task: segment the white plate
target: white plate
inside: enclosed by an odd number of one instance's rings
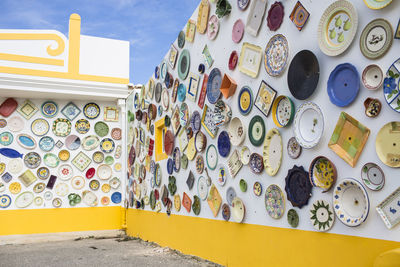
[[[208,192],[207,180],[204,176],[200,176],[198,180],[198,186],[197,184],[198,194],[201,200],[205,200],[207,198]]]
[[[324,127],[324,120],[322,112],[318,105],[312,102],[305,102],[297,109],[294,120],[294,134],[297,141],[302,147],[307,148],[311,148],[317,145],[323,133]]]
[[[21,131],[24,127],[24,120],[22,118],[18,116],[14,116],[9,119],[7,123],[8,129],[13,132],[17,132]]]
[[[25,208],[29,206],[33,202],[34,198],[34,194],[31,192],[26,191],[26,192],[21,193],[16,199],[15,201],[15,205],[19,208]]]
[[[230,122],[228,128],[229,138],[230,136],[230,141],[233,146],[239,146],[244,140],[246,135],[245,132],[245,128],[241,121],[238,117],[234,117]]]
[[[242,147],[240,156],[241,162],[242,162],[244,166],[245,165],[249,164],[250,158],[251,153],[250,152],[249,148],[247,146],[243,146],[245,147]]]
[[[65,183],[61,183],[57,184],[57,185],[55,189],[55,193],[59,196],[62,197],[66,196],[69,192],[69,188],[67,184]]]
[[[83,177],[81,176],[74,176],[76,177],[72,178],[71,183],[72,187],[77,190],[82,189],[85,185],[85,181]]]
[[[112,175],[112,169],[109,165],[105,164],[103,164],[99,166],[97,170],[97,175],[99,179],[104,180],[108,180]]]
[[[263,156],[264,168],[268,175],[272,176],[276,175],[281,165],[283,152],[282,139],[281,135],[277,129],[273,128],[267,134],[265,138],[263,152]]]
[[[73,174],[73,169],[71,165],[67,164],[62,164],[58,169],[58,176],[61,180],[66,181],[72,178]]]

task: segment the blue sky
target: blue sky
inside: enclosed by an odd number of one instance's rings
[[[82,19],[82,34],[130,41],[131,46],[130,59],[130,81],[135,84],[140,83],[146,83],[153,72],[155,67],[167,52],[171,44],[176,38],[179,32],[183,28],[198,4],[200,0],[0,0],[0,28],[5,29],[55,29],[68,36],[68,22],[70,13],[78,13]]]

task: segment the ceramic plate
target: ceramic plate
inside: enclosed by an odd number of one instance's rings
[[[185,43],[185,33],[182,31],[181,31],[178,36],[177,40],[178,46],[179,48],[183,48]],[[156,78],[158,78],[157,76]]]
[[[55,189],[56,196],[57,195],[61,197],[62,197],[66,196],[69,192],[69,188],[67,184],[65,183],[58,183]]]
[[[268,12],[267,23],[268,26],[271,31],[276,31],[280,26],[283,20],[284,14],[284,8],[281,2],[274,2],[276,3],[272,4]]]
[[[49,176],[50,174],[50,170],[46,167],[40,167],[39,169],[38,167],[37,174],[38,178],[42,180],[46,180]]]
[[[205,200],[207,198],[208,192],[208,187],[206,179],[204,176],[200,176],[197,183],[197,192],[201,200]]]
[[[7,146],[11,144],[12,143],[14,139],[13,135],[9,132],[2,132],[0,135],[0,144],[4,146]]]
[[[216,102],[213,115],[214,123],[215,125],[220,127],[221,126],[229,122],[232,116],[232,112],[230,107],[222,100],[221,99]]]
[[[376,207],[376,209],[378,213],[381,217],[388,229],[392,228],[400,222],[400,213],[397,213],[400,200],[400,187],[399,187]]]
[[[360,50],[364,56],[370,59],[376,59],[381,57],[386,54],[386,53],[390,48],[392,44],[393,35],[393,31],[391,25],[387,20],[383,19],[375,19],[366,25],[361,34],[360,39]]]
[[[26,191],[17,196],[15,203],[16,207],[21,208],[25,208],[32,204],[34,198],[34,194],[31,192]]]
[[[230,152],[231,146],[229,135],[226,131],[222,131],[219,135],[218,140],[218,149],[219,153],[222,157],[226,157],[228,156]]]
[[[121,128],[113,128],[111,131],[111,137],[115,140],[121,140],[122,136],[122,132]]]
[[[106,153],[110,153],[114,150],[115,146],[115,144],[113,140],[109,138],[104,138],[100,143],[100,148],[102,152]]]
[[[73,102],[69,102],[61,111],[61,112],[67,119],[71,121],[75,119],[81,112],[81,111]]]
[[[236,67],[238,60],[238,55],[236,51],[232,51],[229,58],[228,65],[229,70],[234,70]]]
[[[306,172],[302,166],[298,167],[299,166],[294,165],[294,167],[288,171],[288,173],[285,179],[285,190],[287,195],[287,199],[292,203],[293,207],[297,207],[301,208],[309,203],[307,202],[311,196],[312,186],[309,180],[309,176],[308,172]]]
[[[49,129],[49,123],[44,119],[37,119],[33,121],[31,125],[31,131],[37,136],[43,136],[48,133]]]
[[[326,9],[321,17],[318,28],[318,40],[319,46],[322,52],[329,56],[336,56],[342,54],[351,44],[357,32],[358,20],[358,16],[357,11],[351,3],[351,2],[344,0],[340,0],[334,2]]]
[[[44,160],[45,165],[51,168],[54,168],[58,166],[60,161],[56,155],[52,153],[46,153],[43,158]]]
[[[335,188],[333,195],[333,204],[336,215],[339,220],[343,223],[348,226],[358,226],[366,220],[369,212],[370,205],[368,195],[361,183],[352,178],[346,178],[341,181]]]
[[[73,176],[73,169],[71,165],[67,164],[62,164],[64,165],[60,165],[58,169],[58,176],[61,180],[66,181],[72,178]]]
[[[231,153],[231,154],[228,160],[228,162],[227,164],[230,175],[234,178],[240,170],[242,168],[243,164],[240,159],[239,154],[236,149]]]
[[[189,50],[185,49],[181,51],[178,62],[178,75],[180,79],[185,80],[188,74],[190,67],[190,57]]]
[[[252,35],[252,36],[257,37],[259,30],[261,26],[267,5],[267,0],[253,0],[251,4],[249,13],[247,18],[246,25],[246,32],[247,32]]]
[[[82,148],[85,150],[89,151],[93,150],[99,146],[100,142],[100,141],[98,137],[94,135],[88,135],[90,136],[86,136],[82,141]]]
[[[220,89],[222,82],[222,78],[220,70],[218,68],[214,68],[210,73],[207,84],[207,97],[208,101],[212,104],[216,103],[220,97],[221,93]]]
[[[240,10],[244,11],[247,7],[250,2],[250,0],[237,0],[237,5]]]
[[[241,145],[245,138],[245,129],[241,121],[238,117],[236,117],[232,119],[229,125],[228,130],[230,141],[233,146],[237,146]]]
[[[70,158],[70,154],[68,150],[60,150],[58,154],[59,159],[62,161],[66,161]]]
[[[334,214],[333,209],[331,204],[324,200],[318,200],[313,203],[309,214],[311,222],[313,226],[317,231],[321,231],[321,232],[329,230],[333,225],[335,217]]]
[[[245,165],[249,164],[250,158],[250,153],[251,155],[249,148],[247,146],[243,146],[245,147],[242,147],[240,154],[240,159],[243,164],[244,165]]]
[[[0,106],[0,115],[4,117],[8,117],[9,116],[16,110],[18,106],[18,102],[13,98],[7,98]]]
[[[209,19],[208,23],[207,34],[207,35],[210,40],[214,40],[216,37],[218,33],[219,29],[219,21],[216,15],[212,15]]]
[[[364,3],[371,9],[381,9],[389,5],[392,1],[393,0],[364,0]]]
[[[371,163],[365,163],[361,170],[361,178],[365,186],[374,191],[378,191],[378,190],[382,189],[385,183],[385,176],[383,171],[377,164],[369,162]]]
[[[97,191],[100,187],[100,183],[99,181],[94,179],[95,180],[91,180],[89,183],[89,188],[94,191]]]
[[[35,140],[32,136],[25,134],[19,134],[16,139],[17,139],[18,144],[22,147],[26,149],[31,150],[37,147],[35,146],[37,145]]]
[[[174,151],[173,152],[173,168],[175,172],[179,172],[181,165],[181,155],[180,151],[178,147],[175,147]]]
[[[363,71],[362,76],[362,82],[365,88],[369,89],[370,90],[376,90],[380,88],[382,86],[383,82],[383,74],[382,70],[378,65],[372,64],[366,67]]]
[[[208,146],[206,153],[206,158],[207,166],[210,170],[214,170],[216,168],[218,161],[218,154],[217,150],[215,146],[211,144],[211,145]]]
[[[310,14],[300,2],[299,0],[294,7],[290,15],[290,18],[295,25],[300,32],[305,25],[309,18]]]
[[[179,110],[180,124],[183,128],[184,127],[188,124],[190,120],[189,116],[189,108],[187,104],[186,103],[182,103]]]
[[[330,140],[327,146],[331,149],[339,156],[351,166],[354,167],[356,164],[362,152],[370,134],[370,130],[358,121],[346,113],[345,112],[341,112],[340,116]]]
[[[400,167],[400,157],[399,159],[400,151],[400,121],[394,121],[386,124],[380,129],[377,135],[375,142],[375,146],[376,152],[380,160],[387,166],[396,168]]]
[[[217,183],[221,186],[224,186],[226,182],[228,179],[228,175],[227,168],[223,165],[221,164],[217,167],[218,173]]]
[[[7,121],[4,119],[0,119],[0,128],[3,128],[7,126]]]
[[[98,202],[97,196],[93,192],[86,190],[87,191],[83,191],[82,195],[82,199],[85,204],[92,207],[97,206]]]
[[[260,154],[256,153],[252,153],[250,156],[249,161],[249,166],[251,171],[256,174],[261,174],[264,169],[263,158]]]
[[[269,41],[265,49],[264,56],[264,65],[266,70],[269,75],[274,76],[279,76],[284,70],[287,64],[289,54],[289,50],[288,43],[285,37],[281,34],[277,34],[272,37]]]
[[[263,160],[265,169],[268,175],[272,176],[276,175],[281,165],[283,152],[282,138],[278,130],[273,128],[267,134],[265,138],[263,152]]]
[[[23,130],[25,124],[23,119],[22,118],[18,116],[14,116],[9,119],[7,125],[8,125],[8,129],[13,132],[18,132],[22,130]]]
[[[222,206],[222,212],[221,210],[222,216],[223,217],[225,221],[229,221],[231,213],[230,211],[229,204],[228,206],[225,202]]]
[[[97,175],[99,179],[104,180],[108,180],[112,175],[112,170],[110,166],[106,164],[101,164],[97,169]]]
[[[36,105],[29,100],[26,100],[23,104],[18,107],[17,111],[27,120],[29,120],[38,110],[39,109],[35,106]]]
[[[76,167],[76,168],[82,172],[83,171],[89,166],[92,161],[91,160],[88,156],[81,151],[72,159],[71,163]]]
[[[29,168],[33,169],[38,168],[41,162],[41,157],[38,153],[34,152],[28,152],[24,157],[24,161],[25,165]]]
[[[21,190],[22,187],[20,183],[18,182],[14,182],[9,185],[9,189],[10,193],[15,194],[19,194]],[[33,190],[36,194],[35,190],[35,186]],[[42,183],[37,183],[40,184],[44,184]]]
[[[83,177],[81,176],[76,176],[71,179],[71,185],[74,189],[78,190],[83,188],[85,185],[85,181]]]
[[[265,204],[267,212],[272,218],[277,219],[281,218],[283,216],[285,207],[285,199],[282,191],[278,185],[272,184],[266,189],[265,194]]]
[[[305,102],[297,109],[294,120],[294,134],[297,141],[303,148],[311,148],[317,145],[323,133],[324,127],[324,120],[322,112],[319,107],[319,106],[312,102]]]
[[[274,122],[276,126],[281,127],[285,127],[289,125],[293,119],[295,112],[294,104],[293,103],[289,97],[281,95],[274,101],[272,108],[272,117]]]
[[[89,103],[84,106],[83,111],[84,115],[89,119],[95,119],[99,116],[100,112],[100,107],[95,103]]]
[[[326,192],[335,184],[337,177],[337,171],[335,165],[327,158],[323,156],[317,156],[311,163],[309,169],[309,173],[310,181],[313,186],[321,188]]]
[[[81,144],[81,141],[79,137],[75,135],[70,135],[66,138],[65,143],[66,147],[70,150],[75,150],[79,148]]]
[[[48,152],[52,150],[55,144],[54,139],[49,136],[43,136],[39,141],[39,146],[43,151]]]
[[[243,221],[245,214],[245,207],[241,199],[237,197],[235,197],[232,202],[232,217],[235,222],[240,223]]]
[[[258,75],[262,59],[262,48],[259,46],[254,45],[246,42],[244,42],[242,46],[242,47],[239,59],[239,63],[238,67],[241,72],[251,77],[252,78],[256,78]],[[260,0],[263,1],[265,0]]]
[[[400,58],[399,58],[391,65],[386,73],[386,77],[384,78],[383,87],[384,96],[386,101],[393,110],[400,113],[400,89],[399,85],[400,81]]]
[[[7,168],[9,172],[13,174],[17,174],[22,171],[23,167],[23,163],[21,159],[17,158],[13,159],[10,159],[7,165]]]
[[[68,119],[60,118],[59,118],[54,121],[52,126],[52,130],[55,135],[60,137],[64,137],[69,135],[71,131],[71,123]]]
[[[101,121],[98,122],[97,121],[94,127],[95,132],[98,136],[102,137],[106,136],[109,132],[109,128],[107,124]]]
[[[340,107],[344,107],[349,105],[354,101],[358,94],[360,85],[360,78],[357,70],[352,64],[348,63],[340,64],[331,72],[329,77],[327,89],[329,97],[332,103]]]
[[[243,21],[240,19],[238,19],[234,24],[232,30],[232,41],[235,43],[239,43],[241,40],[244,34],[244,29],[245,27]]]
[[[255,146],[259,146],[263,143],[265,135],[265,128],[264,121],[260,116],[256,115],[251,120],[249,126],[249,138],[251,143]]]
[[[43,103],[41,107],[41,111],[44,116],[48,118],[53,118],[58,112],[58,105],[53,101],[47,101]]]

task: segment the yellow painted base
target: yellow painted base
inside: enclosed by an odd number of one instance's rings
[[[195,255],[226,266],[314,266],[372,266],[376,258],[383,252],[400,247],[400,243],[396,242],[342,235],[264,226],[229,222],[178,215],[173,215],[169,217],[165,214],[139,210],[129,209],[127,216],[127,231],[128,235],[137,237],[176,249],[186,254]]]
[[[124,212],[122,207],[92,207],[88,208],[80,208],[38,209],[0,210],[0,235],[38,234],[43,233],[70,232],[81,231],[110,230],[121,229],[123,214]]]

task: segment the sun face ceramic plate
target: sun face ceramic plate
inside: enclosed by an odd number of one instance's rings
[[[375,19],[366,25],[361,34],[360,39],[360,50],[364,56],[370,59],[376,59],[381,57],[386,54],[386,53],[390,48],[392,43],[393,35],[393,31],[391,26],[389,22],[384,19]]]
[[[266,173],[271,176],[275,176],[279,170],[282,161],[283,149],[282,142],[282,138],[278,130],[273,128],[267,134],[265,138],[263,152],[263,160]]]
[[[329,56],[336,56],[342,54],[351,44],[356,34],[358,23],[358,16],[357,11],[351,3],[351,2],[344,0],[340,0],[333,3],[326,9],[321,17],[318,28],[318,40],[319,46],[322,52]]]
[[[228,130],[230,141],[233,146],[237,146],[241,145],[245,138],[245,128],[242,123],[240,119],[237,116],[230,121],[228,128]]]
[[[215,146],[211,144],[211,145],[208,146],[206,153],[206,158],[207,166],[210,170],[214,170],[216,167],[218,163],[218,154],[217,150]]]
[[[324,200],[318,200],[313,203],[311,208],[310,209],[310,219],[313,226],[317,231],[328,231],[333,225],[335,217],[334,214],[333,209],[331,204]]]
[[[178,62],[178,75],[180,79],[185,80],[188,74],[190,67],[190,55],[188,50],[186,49],[185,49],[181,51]]]
[[[362,152],[370,134],[370,130],[358,121],[346,113],[345,112],[341,112],[340,116],[330,140],[327,146],[334,151],[334,152],[351,166],[354,167],[356,164]]]
[[[24,121],[21,117],[17,116],[12,116],[8,121],[7,126],[8,124],[8,129],[13,132],[17,132],[21,131],[24,127]]]
[[[93,135],[88,135],[90,136],[86,136],[82,141],[82,148],[87,151],[89,151],[93,150],[99,146],[100,142],[99,138],[97,136]]]
[[[43,136],[48,133],[49,129],[49,123],[44,119],[37,119],[33,121],[31,125],[31,131],[37,136]]]
[[[288,43],[285,37],[281,34],[277,34],[272,37],[269,41],[266,47],[264,54],[264,65],[266,70],[269,75],[274,76],[279,76],[284,70],[287,64],[287,60],[289,55],[289,50]]]
[[[245,214],[245,207],[243,202],[239,197],[235,197],[232,202],[232,217],[235,222],[240,223],[243,221]]]
[[[344,107],[349,105],[354,101],[358,94],[360,85],[360,78],[357,70],[352,64],[348,63],[340,64],[331,72],[329,77],[327,89],[328,94],[330,99],[332,103],[340,107]]]
[[[385,183],[385,176],[383,170],[376,164],[371,162],[364,164],[364,165],[361,170],[361,178],[365,186],[369,188],[370,190],[377,191],[383,188],[383,187]]]
[[[83,109],[83,112],[86,118],[91,119],[95,119],[99,116],[100,112],[100,107],[95,103],[89,103],[85,105]]]
[[[48,118],[53,118],[58,112],[58,105],[53,101],[47,101],[43,103],[41,107],[41,111],[44,116]]]
[[[212,104],[216,103],[220,97],[221,93],[220,89],[222,82],[222,78],[220,70],[218,68],[214,68],[210,73],[207,84],[207,97],[208,101]]]
[[[293,129],[294,127],[294,134],[297,141],[303,148],[311,148],[317,145],[323,133],[324,127],[324,120],[322,112],[319,107],[319,106],[312,102],[305,102],[298,108],[295,115]]]
[[[272,108],[272,117],[274,122],[276,126],[281,128],[284,127],[288,126],[290,124],[294,117],[295,111],[294,105],[290,98],[286,96],[280,95],[274,102]]]
[[[26,191],[17,196],[17,197],[15,201],[15,205],[19,208],[25,208],[31,205],[33,201],[34,197],[34,195],[32,192]]]
[[[69,102],[61,111],[61,112],[67,119],[71,121],[75,119],[81,112],[81,111],[73,102]]]
[[[346,178],[341,181],[335,188],[333,195],[333,204],[336,215],[339,220],[343,223],[348,226],[358,226],[364,222],[367,218],[369,211],[370,205],[368,196],[367,192],[361,184],[361,183],[356,180],[352,178]]]
[[[265,204],[267,212],[272,218],[277,219],[281,218],[283,216],[285,208],[285,199],[282,191],[278,185],[272,184],[266,189],[265,194]]]
[[[399,187],[376,207],[376,209],[378,213],[381,217],[385,224],[388,229],[392,228],[400,222],[400,214],[397,212],[398,210],[400,199],[400,187]]]
[[[392,1],[393,0],[364,0],[365,5],[366,5],[371,9],[381,9],[389,5]]]
[[[376,152],[380,160],[386,165],[390,167],[399,168],[400,166],[400,121],[394,121],[386,124],[380,129],[377,135],[375,142],[375,146]]]
[[[60,137],[64,137],[69,135],[71,131],[71,124],[70,120],[62,118],[59,118],[54,121],[52,126],[52,130],[55,135]]]
[[[251,143],[255,146],[259,146],[263,143],[265,135],[265,126],[264,121],[260,116],[256,115],[251,120],[249,126],[249,138]]]

